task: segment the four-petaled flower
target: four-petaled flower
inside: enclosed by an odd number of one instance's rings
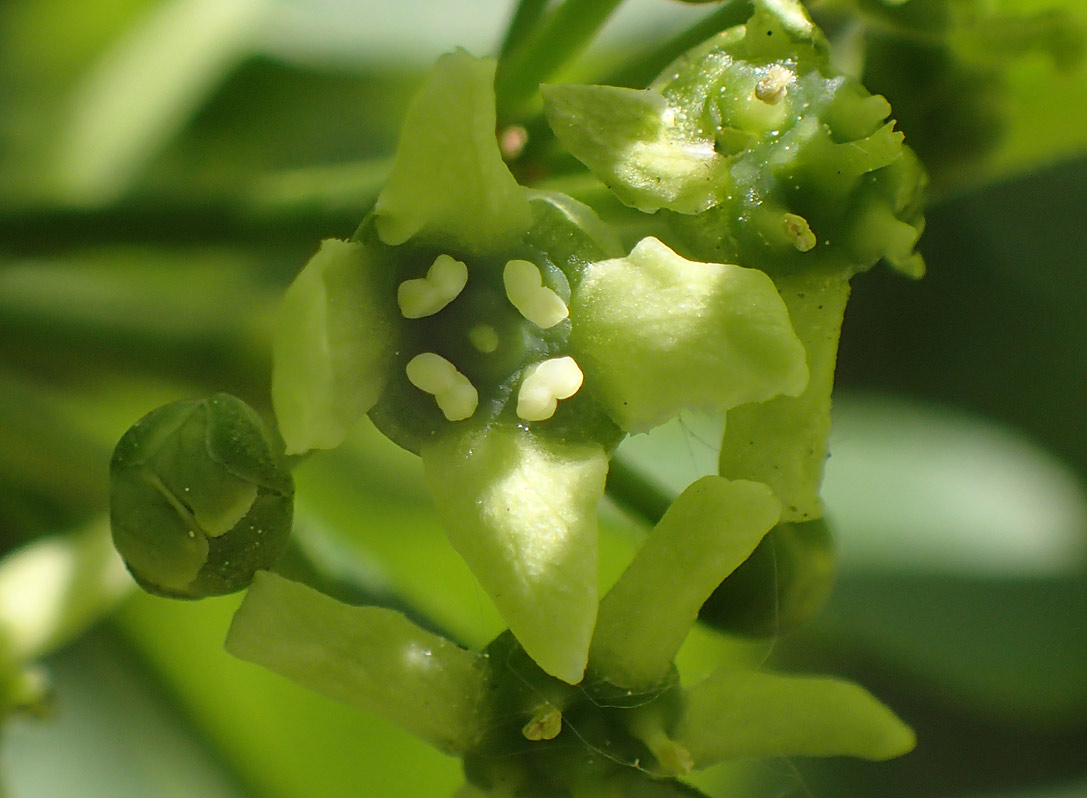
[[[495,136],[494,60],[476,60],[462,51],[442,57],[409,109],[391,176],[374,207],[350,241],[326,241],[288,290],[276,335],[272,400],[289,453],[336,447],[364,413],[392,440],[421,455],[428,484],[451,541],[495,602],[517,639],[544,671],[572,684],[582,679],[598,608],[595,505],[603,493],[609,455],[625,433],[646,431],[688,407],[720,409],[803,392],[808,376],[803,348],[793,331],[786,308],[766,273],[736,266],[686,260],[654,237],[641,239],[625,257],[618,241],[592,210],[568,197],[521,187],[504,165]]]

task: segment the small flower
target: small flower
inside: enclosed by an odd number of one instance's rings
[[[292,525],[294,485],[279,438],[250,406],[232,395],[218,394],[206,399],[174,402],[152,411],[128,430],[117,444],[111,460],[110,522],[114,544],[137,583],[150,593],[176,598],[197,598],[234,592],[248,586],[257,570],[271,567],[286,547]]]
[[[595,505],[603,493],[608,457],[625,433],[648,430],[689,406],[721,409],[803,391],[808,378],[803,352],[772,280],[759,270],[686,260],[654,237],[643,239],[627,256],[592,210],[563,195],[533,191],[518,185],[503,162],[494,133],[493,60],[476,60],[462,51],[442,57],[409,109],[390,180],[351,241],[326,241],[286,294],[274,347],[273,402],[289,453],[335,447],[364,413],[393,441],[421,455],[428,484],[451,541],[500,609],[518,641],[546,673],[575,684],[583,675],[597,613]]]
[[[788,308],[793,327],[805,347],[810,379],[805,392],[739,408],[728,416],[719,465],[721,475],[769,483],[784,506],[783,522],[808,522],[824,514],[819,488],[827,455],[831,390],[840,328],[852,277],[883,259],[900,271],[919,278],[925,266],[915,247],[924,225],[921,206],[928,177],[893,122],[889,103],[832,66],[829,45],[798,0],[754,0],[747,22],[723,31],[684,54],[645,90],[595,85],[557,85],[541,87],[548,120],[558,139],[627,205],[654,215],[656,225],[669,231],[669,241],[691,258],[755,266],[770,275]]]

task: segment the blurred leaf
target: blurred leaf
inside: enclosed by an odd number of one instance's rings
[[[1087,577],[1010,579],[954,577],[928,574],[847,575],[843,575],[828,607],[816,624],[816,633],[829,635],[834,644],[849,650],[865,650],[952,706],[970,708],[989,717],[1011,718],[1032,726],[1075,725],[1087,718],[1087,636],[1082,621],[1087,615]]]
[[[146,659],[149,670],[164,684],[196,726],[247,785],[247,793],[272,798],[294,798],[313,795],[323,798],[355,798],[359,795],[449,795],[462,780],[458,761],[443,756],[394,726],[358,710],[317,695],[259,667],[228,657],[221,647],[238,598],[207,599],[199,603],[173,602],[140,594],[123,607],[117,619],[126,636]]]
[[[37,798],[63,795],[84,798],[117,798],[121,796],[155,796],[159,798],[243,798],[247,793],[204,740],[199,739],[140,661],[127,651],[116,636],[100,629],[47,662],[56,694],[56,715],[45,719],[17,719],[6,729],[2,756],[6,795],[10,798]]]
[[[1087,202],[1087,160],[1018,179],[931,209],[921,247],[930,268],[925,279],[912,284],[878,270],[854,281],[854,293],[845,322],[837,374],[839,386],[898,393],[957,407],[1017,429],[1076,469],[1081,479],[1087,478],[1087,426],[1084,421],[1083,389],[1087,382],[1087,328],[1083,313],[1083,297],[1087,295],[1087,227],[1080,222]]]
[[[266,0],[165,0],[115,43],[111,49],[85,77],[72,98],[70,116],[64,126],[55,166],[55,180],[62,200],[82,204],[98,204],[112,200],[124,192],[146,161],[170,139],[209,93],[251,48],[253,34],[266,6]]]
[[[908,400],[840,393],[836,401],[823,496],[839,531],[839,551],[843,569],[1001,576],[1064,575],[1081,571],[1087,564],[1087,496],[1075,474],[1032,442],[994,424],[963,413]]]

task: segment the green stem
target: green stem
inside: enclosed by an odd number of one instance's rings
[[[751,0],[725,0],[717,9],[695,24],[654,48],[642,52],[606,77],[601,84],[641,88],[646,86],[683,53],[721,31],[742,23],[748,19],[752,12]]]
[[[615,503],[638,516],[651,526],[657,524],[676,498],[673,494],[621,457],[614,457],[609,466],[606,484],[606,493]]]
[[[234,201],[202,198],[190,199],[140,197],[103,208],[74,208],[51,206],[0,209],[0,236],[4,255],[21,257],[64,252],[89,247],[119,245],[191,246],[196,241],[204,245],[233,244],[276,246],[297,246],[301,239],[310,243],[323,236],[345,235],[351,231],[361,212],[357,210],[330,214],[326,209],[299,207],[279,212],[256,212]]]
[[[558,69],[578,54],[591,39],[623,0],[566,0],[538,28],[537,33],[510,52],[500,65],[495,84],[499,123],[507,123],[522,116],[538,89],[539,84],[555,74]]]
[[[550,0],[520,0],[507,29],[505,37],[499,51],[499,59],[505,59],[527,39],[540,20]]]

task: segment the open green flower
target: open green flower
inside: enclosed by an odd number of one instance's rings
[[[462,51],[442,57],[409,109],[390,180],[351,241],[327,241],[297,278],[285,298],[274,347],[273,402],[289,453],[337,446],[364,413],[393,441],[421,455],[428,483],[451,540],[495,602],[526,652],[549,674],[575,684],[583,675],[597,612],[595,506],[603,492],[608,456],[626,432],[645,431],[687,407],[723,409],[804,391],[808,374],[803,350],[772,280],[759,270],[685,260],[655,238],[645,238],[625,257],[608,229],[590,209],[563,195],[533,191],[518,185],[504,164],[494,134],[493,60],[476,60]]]
[[[574,686],[541,668],[507,631],[480,652],[469,651],[421,628],[387,608],[351,606],[273,573],[259,573],[232,622],[225,647],[235,656],[273,670],[319,692],[382,716],[447,753],[462,757],[469,787],[457,795],[523,796],[529,798],[650,795],[665,798],[700,795],[681,781],[690,773],[728,759],[764,756],[853,756],[876,760],[899,756],[912,748],[915,736],[907,726],[863,688],[843,680],[725,667],[689,684],[680,682],[674,660],[701,606],[715,586],[745,560],[780,516],[780,505],[767,485],[710,475],[694,482],[675,500],[600,605],[584,680]]]
[[[839,334],[851,277],[883,259],[909,276],[921,276],[925,265],[914,249],[923,228],[922,203],[927,176],[895,125],[888,102],[833,66],[827,42],[798,0],[753,0],[750,19],[716,35],[678,59],[646,90],[596,85],[543,86],[546,115],[559,140],[627,205],[655,216],[670,233],[670,243],[689,258],[740,263],[769,273],[789,309],[791,322],[806,350],[810,379],[806,392],[740,408],[729,416],[721,451],[720,474],[770,483],[784,505],[784,522],[808,522],[824,512],[818,490],[827,453],[831,388]]]

